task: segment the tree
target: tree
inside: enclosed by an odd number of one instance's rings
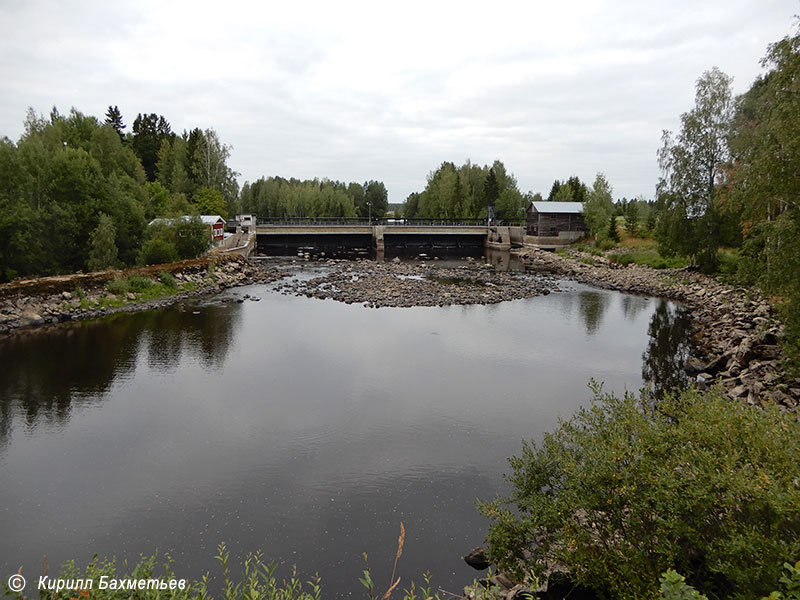
[[[187,259],[194,258],[202,254],[208,250],[211,236],[209,226],[203,223],[200,218],[195,216],[190,219],[177,219],[174,227],[175,231],[174,244],[180,259]]]
[[[785,326],[782,342],[787,355],[793,363],[793,370],[800,374],[800,279],[797,275],[800,268],[800,181],[797,176],[800,171],[800,33],[796,33],[769,46],[762,64],[769,69],[765,76],[755,81],[751,88],[741,99],[736,129],[731,144],[734,160],[730,173],[730,187],[725,198],[741,212],[744,240],[738,274],[747,283],[755,283],[769,293],[783,298],[780,307]]]
[[[614,214],[614,205],[612,197],[613,189],[603,173],[598,173],[590,191],[589,191],[583,204],[583,212],[584,220],[593,234],[601,237],[606,235],[608,231],[609,219]]]
[[[556,202],[570,202],[574,201],[573,190],[570,186],[566,184],[562,184],[558,189],[553,197],[551,201]]]
[[[616,243],[620,241],[619,231],[617,225],[617,216],[613,214],[609,216],[608,225],[608,230],[606,235],[607,239],[608,239]]]
[[[576,176],[571,176],[567,181],[565,185],[569,186],[571,188],[573,201],[578,202],[584,202],[588,191],[587,186]]]
[[[407,198],[404,204],[403,209],[403,216],[409,219],[413,219],[417,217],[420,194],[416,192],[412,192]]]
[[[174,262],[178,259],[177,252],[173,243],[160,238],[154,238],[146,241],[143,245],[140,252],[140,262],[145,265],[162,264]]]
[[[638,235],[639,225],[639,211],[637,201],[633,200],[627,204],[625,211],[625,228],[629,235],[634,236]]]
[[[550,191],[547,198],[547,201],[555,201],[555,198],[559,191],[562,186],[562,184],[557,178],[553,183]]]
[[[487,204],[495,204],[499,198],[500,194],[500,187],[494,169],[490,168],[484,184],[484,194]]]
[[[133,125],[133,132],[132,147],[140,159],[148,181],[155,181],[156,175],[156,165],[158,161],[158,154],[163,140],[172,138],[173,136],[170,125],[165,118],[154,113],[144,115],[140,113],[136,118]]]
[[[105,123],[113,128],[117,133],[121,141],[124,139],[124,135],[123,131],[126,127],[123,122],[121,113],[116,105],[114,106],[109,106],[106,115]]]
[[[117,266],[118,249],[115,242],[116,234],[116,230],[112,218],[105,214],[100,214],[98,225],[91,235],[88,266],[91,271],[97,271]]]
[[[228,216],[227,210],[222,193],[218,190],[207,187],[202,187],[194,197],[195,206],[200,215],[218,215],[224,218]]]
[[[363,188],[364,192],[364,214],[359,210],[359,216],[366,217],[370,215],[374,218],[382,218],[386,211],[388,206],[388,192],[383,182],[375,181],[364,182]]]
[[[718,200],[719,189],[725,182],[725,167],[730,157],[729,140],[735,107],[731,90],[731,78],[715,67],[701,76],[696,82],[695,108],[681,115],[681,129],[674,140],[671,132],[665,131],[662,138],[663,144],[658,153],[658,163],[663,172],[657,187],[663,227],[659,228],[656,238],[661,252],[667,255],[678,253],[686,254],[698,262],[704,271],[713,272],[717,266],[717,251],[722,241],[722,222]]]

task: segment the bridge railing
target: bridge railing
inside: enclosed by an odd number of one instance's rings
[[[422,219],[416,218],[412,219],[398,218],[368,218],[320,217],[292,217],[288,218],[257,218],[257,225],[270,226],[318,226],[322,227],[335,226],[437,226],[445,227],[450,226],[487,226],[487,219]],[[524,225],[524,221],[496,221],[491,224],[504,226],[515,225]]]

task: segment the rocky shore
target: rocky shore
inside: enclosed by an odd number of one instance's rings
[[[164,265],[119,271],[112,270],[87,274],[49,277],[19,281],[0,285],[0,334],[20,328],[94,318],[115,313],[145,311],[167,306],[193,297],[217,293],[227,288],[254,283],[275,281],[285,276],[285,272],[270,268],[265,268],[239,257],[226,257],[202,258]],[[157,283],[162,272],[171,274],[177,284],[169,293],[157,298],[143,299],[142,295],[132,292],[116,295],[109,291],[108,285],[114,280],[135,276],[147,278]]]
[[[777,343],[783,331],[775,310],[768,300],[753,290],[728,285],[716,279],[688,269],[670,269],[658,270],[638,265],[621,266],[608,260],[572,250],[566,258],[553,253],[526,249],[518,254],[533,271],[560,275],[597,287],[666,298],[680,302],[689,309],[692,319],[693,356],[687,361],[686,370],[700,388],[720,383],[731,398],[741,399],[753,405],[770,402],[794,409],[800,404],[800,381],[789,377],[784,369],[782,348]]]
[[[322,299],[331,299],[349,304],[363,304],[371,308],[390,307],[438,306],[476,304],[489,304],[547,294],[558,289],[555,278],[546,274],[528,275],[521,273],[497,271],[489,265],[474,261],[456,266],[442,266],[432,262],[390,262],[378,263],[367,260],[352,261],[331,259],[322,263],[328,272],[312,279],[288,281],[279,288],[282,293],[299,295]]]

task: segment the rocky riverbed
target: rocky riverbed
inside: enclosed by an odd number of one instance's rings
[[[164,307],[193,297],[217,293],[226,288],[260,282],[270,282],[284,277],[286,273],[275,268],[265,267],[238,257],[205,258],[123,271],[112,271],[41,278],[0,285],[0,334],[24,327],[38,326],[66,321],[88,319],[121,312],[136,312]],[[113,294],[108,287],[114,280],[136,276],[146,278],[157,284],[162,273],[171,273],[176,286],[162,297],[152,298],[133,292]]]
[[[332,259],[321,263],[326,272],[309,280],[293,280],[285,283],[279,288],[282,293],[325,299],[331,299],[349,304],[359,303],[372,308],[391,307],[436,306],[475,304],[489,304],[547,294],[558,289],[555,278],[546,274],[528,275],[521,273],[496,271],[492,266],[473,261],[456,266],[443,266],[434,262],[377,262],[366,260],[353,261]]]

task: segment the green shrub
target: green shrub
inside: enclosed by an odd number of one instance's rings
[[[738,271],[738,264],[739,262],[738,257],[735,253],[728,251],[719,251],[717,256],[718,266],[718,272],[724,275],[735,275]]]
[[[596,243],[596,247],[603,251],[607,251],[615,247],[616,245],[614,241],[609,239],[598,239]]]
[[[178,259],[178,254],[174,244],[159,238],[156,238],[145,241],[140,252],[140,262],[145,265],[162,264],[174,262]]]
[[[613,262],[626,266],[632,263],[649,266],[655,269],[676,268],[681,268],[689,265],[688,260],[680,256],[664,257],[656,251],[650,250],[638,251],[612,255],[610,258]]]
[[[153,287],[155,284],[155,282],[149,278],[137,275],[133,275],[128,278],[128,287],[131,292],[138,293],[146,291]]]
[[[168,288],[173,289],[178,287],[177,281],[174,276],[170,273],[166,271],[160,271],[159,274],[159,280],[161,284]]]
[[[611,256],[611,261],[615,263],[622,264],[620,265],[627,266],[634,262],[633,254],[629,253],[624,254],[617,254]]]
[[[107,291],[115,295],[120,296],[128,293],[129,289],[129,283],[127,279],[123,278],[115,278],[106,285]]]
[[[800,426],[795,417],[769,405],[761,411],[725,398],[717,389],[703,395],[690,388],[650,409],[649,400],[628,394],[622,399],[604,393],[593,383],[594,399],[590,407],[580,410],[538,445],[524,443],[522,456],[510,459],[513,496],[478,505],[494,521],[488,534],[489,552],[497,566],[519,575],[527,567],[542,575],[548,562],[566,564],[576,582],[597,589],[611,597],[628,599],[657,596],[659,575],[672,568],[688,574],[689,583],[708,596],[754,598],[769,592],[779,577],[780,565],[800,555]],[[529,561],[522,560],[528,551],[533,555]]]
[[[707,596],[701,594],[696,590],[685,583],[685,578],[675,571],[670,569],[662,575],[660,582],[660,591],[661,597],[665,600],[708,600]]]
[[[708,600],[706,595],[702,595],[693,588],[685,583],[685,579],[672,569],[662,575],[661,582],[661,599],[666,600]],[[788,574],[783,575],[780,579],[783,591],[777,590],[761,600],[800,600],[800,561],[794,565],[787,563],[783,565]]]

